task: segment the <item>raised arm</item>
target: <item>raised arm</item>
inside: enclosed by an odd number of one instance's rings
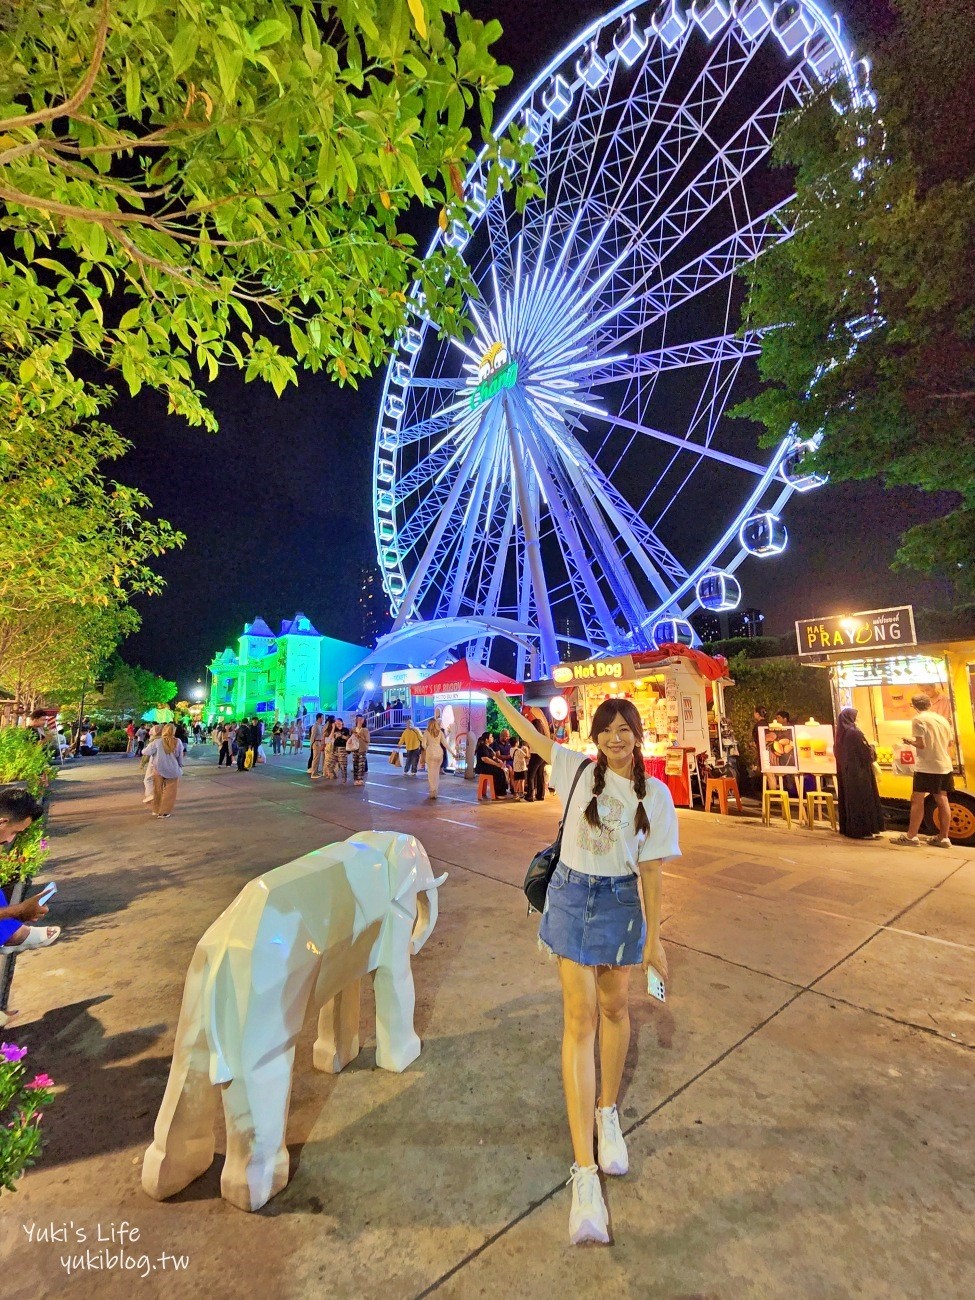
[[[495,702],[509,726],[528,744],[532,752],[539,754],[548,764],[552,759],[553,741],[550,737],[539,732],[510,702],[507,696],[499,692],[485,691],[484,693]]]

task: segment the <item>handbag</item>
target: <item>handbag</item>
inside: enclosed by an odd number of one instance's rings
[[[389,764],[395,767],[401,766],[401,757],[398,750],[394,750],[389,754],[388,761]]]
[[[591,760],[579,765],[572,783],[555,839],[551,845],[537,853],[532,859],[525,877],[523,889],[529,904],[529,914],[533,911],[539,912],[543,911],[548,885],[560,859],[563,829],[574,792],[583,771],[591,764]]]
[[[892,758],[892,769],[895,774],[903,776],[912,776],[916,770],[916,755],[913,748],[903,744],[893,749]]]

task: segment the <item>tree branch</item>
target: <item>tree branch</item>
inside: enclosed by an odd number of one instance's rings
[[[56,119],[71,114],[85,101],[93,86],[103,58],[108,32],[110,7],[109,0],[102,0],[102,12],[96,37],[92,61],[85,76],[72,96],[61,105],[13,118],[0,121],[0,130],[4,131],[20,129]]]
[[[199,291],[206,288],[181,269],[143,252],[115,226],[108,221],[106,228],[126,251],[132,260],[141,266],[156,269],[186,285],[193,290]]]

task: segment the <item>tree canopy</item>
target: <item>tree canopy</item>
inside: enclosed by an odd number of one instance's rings
[[[906,532],[895,565],[948,576],[963,595],[975,592],[975,284],[970,268],[975,242],[975,131],[969,96],[975,81],[975,10],[944,0],[894,0],[895,24],[876,50],[873,78],[879,109],[854,106],[843,88],[833,87],[816,96],[788,122],[776,145],[778,161],[797,170],[794,238],[767,251],[747,272],[750,283],[745,315],[749,326],[765,328],[759,367],[769,387],[737,412],[763,422],[769,446],[793,431],[802,440],[823,438],[810,462],[838,481],[879,477],[885,484],[956,493],[943,516]]]
[[[72,358],[88,353],[122,376],[133,394],[146,384],[167,394],[171,410],[198,424],[215,425],[201,387],[227,365],[270,382],[279,394],[303,365],[352,383],[379,363],[411,310],[410,287],[418,280],[424,309],[443,329],[460,329],[471,281],[463,261],[451,247],[426,264],[402,220],[414,203],[440,208],[441,225],[464,219],[464,176],[475,150],[469,120],[475,111],[490,153],[483,176],[490,194],[531,152],[514,137],[496,147],[489,132],[495,93],[511,76],[489,53],[501,26],[474,20],[453,0],[100,0],[35,0],[7,9],[0,33],[0,229],[9,233],[0,262],[0,344],[18,358],[20,379],[53,402],[77,400]]]
[[[49,409],[43,397],[19,384],[11,360],[0,355],[0,629],[0,682],[23,698],[66,686],[93,672],[122,636],[138,628],[138,616],[126,603],[133,594],[153,594],[163,587],[151,562],[168,549],[181,544],[184,537],[164,521],[151,521],[146,514],[150,504],[145,496],[108,478],[104,468],[123,455],[129,444],[111,428],[96,419],[80,419],[70,401]],[[84,409],[95,410],[105,395],[91,389],[76,399]]]

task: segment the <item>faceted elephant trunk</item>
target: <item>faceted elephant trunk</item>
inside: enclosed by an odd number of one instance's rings
[[[438,890],[447,878],[447,872],[438,878],[434,878],[429,887],[418,890],[416,898],[416,919],[411,939],[411,955],[417,954],[429,938],[437,922],[439,909],[438,900]]]

